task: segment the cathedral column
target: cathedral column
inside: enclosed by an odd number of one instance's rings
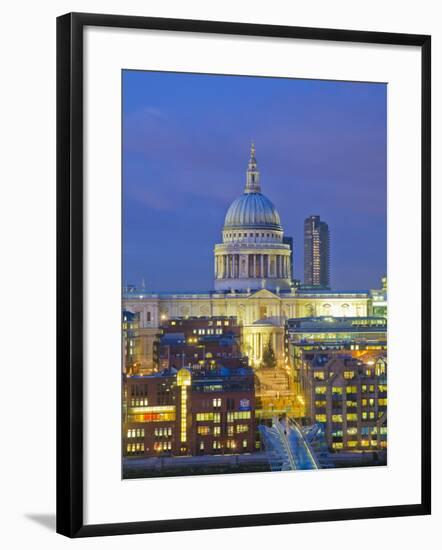
[[[256,278],[256,254],[253,254],[253,268],[252,277]]]
[[[263,278],[264,278],[264,256],[262,253],[260,256],[260,277]]]

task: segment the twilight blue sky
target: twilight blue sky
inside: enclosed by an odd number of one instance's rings
[[[303,221],[308,215],[319,214],[329,225],[331,236],[331,286],[336,289],[358,289],[377,288],[386,268],[386,84],[381,84],[131,71],[123,71],[123,262],[124,282],[139,285],[144,276],[147,290],[207,290],[213,288],[213,245],[221,240],[221,230],[228,205],[243,192],[251,139],[255,141],[263,193],[275,204],[280,214],[285,234],[294,238],[295,277],[303,279]]]

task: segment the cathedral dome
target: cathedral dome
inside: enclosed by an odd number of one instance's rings
[[[282,230],[279,214],[271,201],[261,193],[257,192],[245,192],[232,203],[227,212],[224,224],[224,229],[260,228]]]
[[[260,176],[255,155],[255,147],[252,143],[251,153],[248,165],[246,185],[244,193],[233,202],[229,208],[225,217],[224,230],[229,229],[240,229],[244,228],[251,229],[269,229],[282,231],[281,223],[279,215],[273,203],[265,196],[261,193]]]
[[[222,234],[223,242],[215,245],[215,290],[220,291],[244,291],[250,293],[251,290],[266,288],[272,291],[287,290],[291,288],[292,266],[292,248],[284,239],[284,234],[279,214],[273,204],[261,191],[260,176],[255,155],[255,148],[253,142],[246,177],[246,183],[243,194],[233,201],[226,214]]]

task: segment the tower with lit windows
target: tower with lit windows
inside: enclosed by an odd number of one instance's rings
[[[290,289],[292,277],[290,245],[283,241],[284,234],[279,214],[273,204],[261,191],[260,173],[258,169],[254,144],[252,143],[249,162],[246,174],[246,183],[243,194],[233,201],[227,212],[222,231],[222,243],[215,245],[215,290],[222,291],[229,290],[238,291],[255,290],[266,288],[273,291]]]
[[[321,221],[320,216],[315,215],[307,218],[304,223],[304,284],[307,286],[328,288],[330,284],[329,265],[329,249],[330,245],[329,238],[329,229],[327,223]]]

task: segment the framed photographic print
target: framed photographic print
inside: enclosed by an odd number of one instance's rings
[[[66,14],[57,20],[57,140],[58,238],[57,309],[57,532],[74,537],[430,514],[430,36],[91,14]]]

